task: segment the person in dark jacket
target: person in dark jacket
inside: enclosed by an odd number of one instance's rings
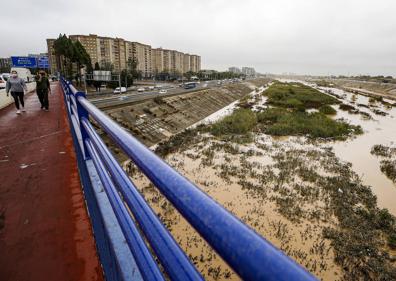
[[[36,76],[36,90],[39,100],[41,104],[41,109],[47,111],[49,110],[49,105],[48,94],[51,93],[50,84],[50,83],[45,71],[41,70],[40,70],[38,74],[38,76]]]
[[[10,91],[13,98],[14,98],[14,102],[15,106],[17,109],[17,114],[21,114],[20,107],[21,104],[22,108],[22,112],[25,112],[24,103],[24,93],[27,92],[27,88],[25,83],[23,79],[18,77],[18,75],[17,71],[13,70],[10,77],[7,81],[6,86],[6,92],[8,97]]]

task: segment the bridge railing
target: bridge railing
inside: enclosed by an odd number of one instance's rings
[[[156,280],[164,280],[166,275],[172,280],[203,280],[201,275],[145,200],[129,177],[116,160],[93,126],[91,120],[95,122],[124,152],[180,213],[236,273],[244,280],[317,280],[313,276],[265,239],[229,212],[191,182],[175,170],[104,113],[89,102],[85,97],[85,93],[77,91],[68,81],[61,79],[61,83],[77,152],[79,169],[88,208],[92,222],[96,243],[106,278],[110,280],[123,280],[132,276],[128,271],[134,271],[133,279]],[[114,233],[109,230],[108,218],[112,213],[115,218],[112,223],[121,230],[118,239],[113,237]],[[133,259],[127,259],[119,250],[118,244],[125,241]],[[99,184],[103,189],[108,203],[107,210],[103,211],[106,205],[96,191]]]

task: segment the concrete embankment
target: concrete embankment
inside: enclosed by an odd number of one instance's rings
[[[359,94],[374,96],[380,96],[395,100],[396,100],[396,85],[391,83],[384,83],[370,82],[362,81],[346,80],[339,79],[335,80],[329,80],[341,88],[347,90],[351,90],[359,92]]]
[[[269,80],[265,79],[261,79],[237,84],[232,84],[219,88],[207,89],[182,95],[158,98],[151,99],[138,104],[131,105],[106,111],[110,116],[148,146],[155,144],[184,129],[201,120],[231,103],[242,98],[251,92],[256,88],[265,85]]]

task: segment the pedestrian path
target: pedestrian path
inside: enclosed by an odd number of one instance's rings
[[[49,96],[50,112],[40,110],[40,104],[35,93],[25,96],[26,112],[18,116],[13,105],[0,110],[0,277],[1,281],[52,280],[64,281],[79,280],[103,280],[101,267],[98,261],[89,219],[86,211],[77,168],[76,159],[60,86],[56,83],[51,85],[53,94]]]

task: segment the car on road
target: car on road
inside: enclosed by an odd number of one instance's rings
[[[191,89],[196,87],[197,83],[195,82],[187,82],[189,83],[185,83],[183,87],[185,88],[183,89]]]
[[[137,91],[140,92],[144,92],[146,90],[142,87],[140,88],[138,88]]]
[[[150,90],[154,90],[156,88],[153,86],[149,86],[148,89]]]
[[[159,94],[163,94],[168,93],[166,92],[168,91],[163,89],[159,91]]]
[[[123,93],[127,91],[126,88],[127,87],[121,87],[121,90],[120,87],[118,87],[116,88],[115,89],[113,93],[116,94]]]
[[[8,73],[2,73],[0,76],[0,89],[5,88],[6,86],[6,82],[10,76],[10,74]]]
[[[0,89],[4,89],[6,86],[6,80],[4,80],[0,75]]]

